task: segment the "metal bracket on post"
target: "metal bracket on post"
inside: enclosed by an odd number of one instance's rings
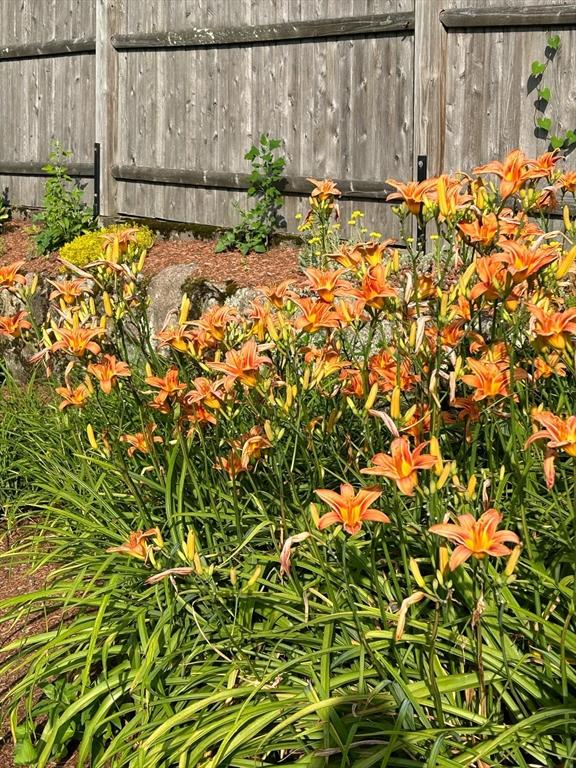
[[[420,183],[427,179],[427,172],[428,160],[427,155],[418,155],[417,162],[417,181]],[[417,246],[423,253],[426,249],[426,226],[421,217],[419,217],[417,227]]]
[[[94,159],[93,163],[94,167],[94,176],[93,199],[93,218],[97,220],[100,215],[100,143],[96,142],[94,145]]]

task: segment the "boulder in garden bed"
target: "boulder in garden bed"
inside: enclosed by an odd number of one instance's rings
[[[157,333],[167,324],[176,323],[183,293],[185,289],[184,285],[195,278],[199,278],[199,267],[193,263],[168,266],[151,278],[148,289],[149,304],[148,309],[149,320],[152,332]]]

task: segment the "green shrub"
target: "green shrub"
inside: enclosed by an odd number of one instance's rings
[[[55,140],[49,158],[49,163],[42,169],[50,175],[45,187],[42,211],[34,217],[34,221],[41,226],[35,228],[34,240],[39,251],[44,254],[55,250],[81,233],[93,228],[95,224],[91,209],[83,201],[83,189],[68,175],[66,164],[72,153],[63,149],[59,142]]]
[[[266,252],[271,236],[280,223],[278,212],[284,199],[279,187],[285,165],[285,158],[273,155],[281,145],[281,140],[269,138],[266,134],[262,134],[258,144],[251,147],[244,157],[252,163],[252,169],[250,180],[250,186],[247,191],[248,197],[255,200],[255,205],[247,210],[240,210],[241,222],[235,227],[223,234],[218,241],[215,250],[221,252],[232,249],[238,249],[244,256],[253,251],[259,253]]]
[[[126,230],[127,224],[117,224],[78,236],[71,242],[63,246],[60,250],[60,257],[66,261],[78,267],[83,267],[102,258],[102,249],[105,235],[118,233]],[[133,227],[136,231],[137,243],[129,245],[127,253],[128,257],[134,254],[136,250],[148,250],[154,242],[154,235],[147,226]]]

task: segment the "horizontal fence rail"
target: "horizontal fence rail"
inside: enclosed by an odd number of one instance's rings
[[[51,175],[46,171],[42,169],[46,166],[46,162],[38,162],[8,161],[0,160],[0,175],[13,176],[22,176],[43,177]],[[94,164],[86,163],[72,163],[66,165],[66,172],[69,176],[77,178],[90,178],[94,176]]]
[[[161,33],[113,35],[110,41],[117,51],[183,47],[198,47],[232,45],[248,45],[259,43],[332,37],[343,37],[412,31],[414,27],[414,12],[400,13],[378,14],[347,18],[334,18],[267,25],[188,29]]]
[[[112,176],[118,181],[123,181],[180,186],[243,190],[248,189],[251,185],[250,175],[243,173],[162,168],[154,167],[112,166]],[[334,179],[335,183],[346,198],[384,201],[393,189],[381,181]],[[283,192],[302,195],[309,195],[313,188],[307,177],[293,176],[285,176],[279,185]]]
[[[470,7],[442,10],[439,15],[440,22],[447,29],[459,29],[485,27],[495,27],[510,28],[532,26],[546,27],[576,24],[576,7],[573,3],[567,6],[563,6],[544,4],[532,7],[521,6],[516,8],[508,6],[486,8]]]
[[[49,57],[65,55],[78,54],[95,53],[96,47],[94,38],[81,38],[77,39],[56,39],[44,42],[5,46],[0,47],[0,60],[15,60],[42,57]]]

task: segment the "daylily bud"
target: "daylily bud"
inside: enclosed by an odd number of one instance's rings
[[[520,545],[515,546],[511,554],[508,559],[504,573],[508,577],[512,576],[514,572],[518,562],[522,549],[522,544],[518,544]]]
[[[444,466],[437,483],[437,489],[439,490],[443,487],[450,476],[453,468],[453,464],[451,462],[447,462]]]
[[[231,568],[230,571],[230,581],[233,586],[235,586],[237,582],[237,569],[235,568]]]
[[[104,291],[102,295],[102,299],[103,303],[104,311],[107,317],[113,317],[113,308],[111,300],[108,292]]]
[[[576,245],[570,249],[559,263],[556,271],[556,275],[558,279],[562,278],[566,275],[573,263],[576,256]]]
[[[255,569],[250,578],[244,587],[244,590],[248,590],[254,586],[260,577],[262,572],[262,568],[259,564]]]
[[[185,293],[182,298],[180,309],[179,322],[181,326],[187,321],[190,308],[191,304],[190,300],[186,293]]]
[[[191,562],[193,562],[196,554],[196,540],[194,532],[191,529],[188,533],[186,542],[185,547],[185,551],[187,559]]]
[[[446,573],[448,566],[450,557],[449,552],[447,547],[441,546],[439,549],[439,570],[442,575]]]
[[[413,576],[416,582],[421,588],[425,588],[425,583],[420,571],[417,561],[413,558],[410,558],[409,562],[409,566]]]
[[[364,411],[369,411],[373,406],[375,402],[378,392],[378,384],[377,382],[372,385],[364,406]]]
[[[468,483],[466,491],[466,495],[468,499],[472,499],[475,494],[477,483],[477,479],[476,475],[472,475]]]
[[[96,440],[94,430],[91,424],[88,424],[86,430],[88,438],[90,445],[94,450],[98,450],[99,446]]]
[[[141,272],[143,269],[146,257],[146,252],[144,249],[141,254],[138,263],[136,267],[136,272]]]
[[[571,228],[570,213],[569,207],[570,206],[566,205],[563,208],[563,220],[564,226],[566,230],[570,230]]]
[[[318,512],[317,505],[313,502],[312,501],[309,505],[309,509],[314,525],[317,527],[320,516]]]
[[[392,393],[391,400],[390,411],[390,415],[392,419],[399,419],[401,414],[401,390],[399,386],[395,386]]]

